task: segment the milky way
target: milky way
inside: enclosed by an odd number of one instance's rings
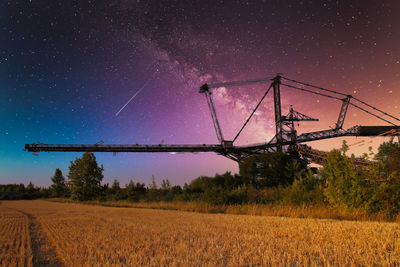
[[[0,76],[1,80],[0,115],[0,183],[32,182],[39,185],[49,185],[49,178],[58,166],[66,175],[70,161],[78,157],[80,153],[41,153],[38,157],[22,151],[25,143],[40,142],[54,144],[70,143],[151,144],[190,144],[217,143],[206,101],[197,91],[202,84],[273,76],[279,72],[290,78],[315,84],[358,97],[394,115],[399,117],[400,53],[400,1],[131,1],[31,1],[1,1],[0,6]],[[97,153],[98,160],[105,167],[105,183],[117,178],[124,184],[131,180],[149,183],[153,174],[157,182],[167,178],[174,184],[181,184],[201,175],[210,175],[227,170],[237,172],[237,164],[216,154],[121,154],[115,155]],[[232,139],[258,102],[269,84],[258,84],[253,86],[219,88],[212,93],[225,139]],[[317,122],[303,123],[298,132],[328,129],[336,122],[341,102],[283,88],[282,93],[283,113],[287,113],[291,104],[298,111],[321,120]],[[268,141],[273,135],[273,108],[270,94],[237,141],[238,145]],[[345,129],[355,125],[387,125],[351,107],[345,122]],[[329,149],[340,145],[340,140],[315,143],[316,148]],[[143,90],[116,116],[121,107],[144,85]],[[355,152],[365,152],[366,146]]]

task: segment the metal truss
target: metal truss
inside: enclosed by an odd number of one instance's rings
[[[265,78],[214,84],[201,86],[199,92],[205,95],[210,111],[219,144],[177,145],[117,145],[95,144],[91,145],[79,144],[46,144],[38,143],[25,145],[25,150],[36,153],[41,151],[84,152],[151,152],[187,153],[214,152],[238,162],[245,158],[255,154],[270,153],[279,151],[287,153],[296,151],[312,162],[321,163],[327,153],[300,144],[318,140],[347,136],[383,136],[387,135],[400,137],[400,127],[390,120],[400,121],[400,119],[381,110],[361,100],[346,94],[287,78],[278,74],[273,78]],[[251,114],[232,141],[224,140],[213,102],[211,89],[220,87],[239,86],[257,83],[270,83],[268,88]],[[312,118],[291,108],[286,116],[282,116],[281,98],[280,94],[281,86],[342,101],[342,105],[335,126],[330,129],[311,132],[298,135],[293,122],[308,121],[318,121],[318,119]],[[275,136],[269,141],[265,143],[242,146],[235,146],[234,143],[269,92],[272,87],[273,91],[274,106]],[[357,108],[391,125],[392,126],[354,126],[344,131],[343,126],[349,106]],[[361,158],[356,164],[363,165]],[[357,105],[350,101],[358,101]]]

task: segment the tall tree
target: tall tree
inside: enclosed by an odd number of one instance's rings
[[[95,198],[101,191],[101,182],[103,178],[103,166],[99,167],[94,154],[89,152],[85,152],[81,158],[77,158],[73,163],[72,161],[69,168],[69,172],[68,177],[70,181],[71,187],[71,195],[72,199],[79,200],[87,200]]]
[[[66,181],[63,175],[61,170],[58,168],[57,168],[53,177],[51,177],[51,180],[53,183],[50,188],[52,196],[55,197],[63,197],[66,195],[67,191]]]

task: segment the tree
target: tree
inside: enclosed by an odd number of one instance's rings
[[[364,168],[355,166],[353,161],[354,155],[350,159],[344,154],[347,149],[338,150],[334,150],[328,153],[321,174],[325,178],[324,195],[329,204],[346,209],[361,208],[370,213],[375,213],[379,212],[385,214],[390,218],[394,218],[400,211],[400,196],[398,193],[400,189],[400,178],[399,174],[400,168],[400,151],[399,144],[390,143],[384,143],[379,147],[379,151],[375,158],[379,161]]]
[[[146,195],[146,188],[144,183],[139,183],[139,182],[135,184],[131,179],[129,183],[129,184],[125,186],[126,193],[129,201],[137,202],[138,201]],[[153,200],[155,199],[150,199]]]
[[[53,177],[51,177],[51,180],[53,183],[50,188],[51,192],[51,195],[54,197],[63,197],[66,195],[67,191],[67,189],[66,182],[61,170],[58,168],[57,168]]]
[[[369,209],[374,212],[382,211],[392,218],[400,212],[400,147],[399,143],[385,142],[378,147],[378,152],[375,156],[378,162],[371,171],[370,177],[376,177],[376,184],[374,187],[374,194],[369,204]]]
[[[172,186],[170,190],[170,193],[172,197],[174,197],[178,195],[181,195],[183,192],[182,188],[180,187],[182,186],[176,185],[174,186]]]
[[[35,188],[34,184],[30,181],[26,188],[26,190],[27,192],[32,194],[33,192],[34,194]]]
[[[376,159],[383,163],[385,167],[385,171],[387,175],[400,175],[400,147],[399,143],[387,142],[385,142],[380,145],[378,149],[378,153],[375,155],[375,159]],[[396,172],[395,174],[392,172]]]
[[[85,152],[81,158],[77,158],[73,163],[72,161],[69,168],[69,172],[68,177],[70,181],[71,185],[71,195],[72,199],[79,200],[87,200],[95,198],[102,190],[101,183],[103,176],[103,166],[99,167],[97,163],[96,158],[94,154],[89,152]]]
[[[288,204],[295,205],[299,205],[304,203],[309,204],[313,203],[316,204],[323,203],[324,200],[323,193],[322,181],[316,178],[311,170],[309,170],[302,175],[295,178],[293,184],[284,189],[284,193],[282,194],[283,202]]]
[[[150,189],[156,190],[157,188],[157,184],[156,184],[154,175],[152,175],[152,182],[149,186],[149,190]]]
[[[31,182],[30,181],[26,188],[25,193],[22,197],[24,199],[32,199],[39,198],[40,196],[38,192],[39,192],[39,188],[34,186],[35,185]]]
[[[120,184],[118,180],[116,179],[115,178],[111,187],[111,191],[112,189],[113,193],[118,192],[121,188],[120,189]]]
[[[171,187],[170,183],[168,179],[164,180],[162,180],[161,189],[165,191],[169,191]]]
[[[148,185],[147,196],[148,200],[153,201],[161,201],[161,193],[162,191],[158,189],[158,187],[156,183],[154,175],[152,177],[152,183]]]
[[[108,191],[108,197],[112,199],[117,201],[125,198],[123,190],[121,189],[119,181],[116,179],[115,178],[111,187]]]
[[[324,195],[329,203],[333,206],[348,209],[363,207],[371,196],[370,186],[372,177],[369,177],[366,170],[360,167],[355,166],[353,161],[355,157],[349,158],[345,155],[346,149],[338,150],[335,149],[327,154],[321,174],[325,181]],[[366,176],[371,179],[367,181]],[[342,146],[345,148],[346,144]]]
[[[267,154],[253,155],[243,160],[240,164],[240,174],[243,178],[243,183],[252,185],[257,188],[274,187],[281,185],[286,185],[291,184],[296,176],[300,175],[304,172],[306,165],[299,163],[293,163],[294,158],[281,152],[276,152]]]

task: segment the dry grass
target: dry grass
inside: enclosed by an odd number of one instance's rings
[[[9,209],[4,205],[0,205],[0,266],[32,266],[32,256],[30,242],[30,238],[28,226],[28,218],[23,214],[13,209]]]
[[[123,208],[117,208],[37,201],[3,202],[1,206],[11,209],[17,209],[33,215],[38,220],[55,250],[59,259],[67,266],[89,265],[100,266],[120,265],[127,266],[280,266],[292,265],[297,266],[368,266],[372,265],[385,266],[400,265],[400,225],[396,223],[343,221],[320,219],[305,219],[278,217],[217,214],[206,214],[166,210]]]
[[[116,207],[153,209],[174,210],[207,213],[220,213],[240,215],[276,216],[282,217],[301,218],[337,219],[342,220],[373,221],[395,221],[400,222],[400,214],[395,218],[388,218],[387,214],[368,214],[362,209],[345,210],[336,208],[333,208],[326,205],[316,205],[318,206],[308,205],[293,206],[287,205],[271,204],[267,205],[263,204],[222,205],[218,206],[199,201],[187,202],[181,202],[177,201],[169,202],[139,202],[117,201],[87,201],[82,204],[93,205],[97,205],[109,207]],[[50,201],[65,203],[74,203],[67,199],[50,199]]]

